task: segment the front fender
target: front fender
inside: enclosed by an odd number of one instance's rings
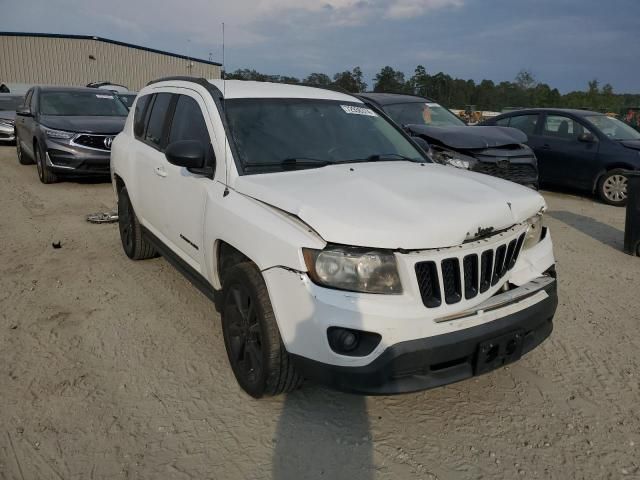
[[[298,218],[262,202],[232,190],[225,195],[225,188],[222,183],[216,182],[214,188],[209,190],[205,212],[204,225],[205,244],[211,247],[204,253],[208,278],[216,290],[221,288],[217,262],[217,247],[220,242],[226,242],[254,262],[261,271],[274,267],[281,267],[303,272],[307,271],[302,254],[302,248],[322,249],[327,244],[317,233]]]

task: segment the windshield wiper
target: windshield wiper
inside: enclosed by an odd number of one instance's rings
[[[387,153],[385,154],[375,154],[364,158],[360,158],[347,160],[343,160],[334,162],[335,163],[355,163],[372,162],[394,160],[404,160],[414,162],[418,162],[422,160],[417,159],[413,159],[400,154],[392,153]]]
[[[292,158],[287,158],[277,162],[249,162],[242,164],[246,168],[270,168],[277,167],[283,170],[294,170],[300,168],[310,168],[326,166],[334,163],[326,160],[320,159],[301,157],[296,157]]]

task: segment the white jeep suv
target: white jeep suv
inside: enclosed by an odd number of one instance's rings
[[[135,260],[162,254],[218,305],[228,358],[240,386],[254,398],[290,391],[307,378],[341,390],[373,394],[410,392],[458,381],[513,362],[548,338],[557,304],[554,258],[550,234],[541,222],[546,203],[536,191],[496,178],[432,163],[425,151],[384,115],[351,96],[327,90],[281,84],[174,77],[153,82],[140,91],[122,132],[112,144],[111,171],[118,202],[120,235],[126,255]]]

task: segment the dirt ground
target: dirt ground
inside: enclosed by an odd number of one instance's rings
[[[578,196],[544,192],[550,207],[547,218],[555,243],[560,283],[560,304],[551,338],[516,364],[481,377],[426,392],[390,397],[364,397],[342,394],[309,384],[291,395],[257,401],[240,391],[228,366],[218,316],[210,302],[162,258],[132,263],[122,252],[116,225],[87,224],[83,216],[115,206],[110,184],[67,182],[45,186],[38,181],[35,167],[18,165],[13,147],[0,147],[0,462],[0,479],[316,479],[478,479],[550,478],[561,479],[640,478],[640,259],[623,254],[624,211]],[[51,248],[59,240],[62,248]]]

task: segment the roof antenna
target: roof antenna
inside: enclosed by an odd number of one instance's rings
[[[227,133],[224,127],[224,118],[226,118],[226,81],[225,58],[225,25],[222,21],[222,79],[223,87],[222,112],[224,117],[221,119],[223,123],[224,141],[224,152],[225,174],[225,188],[223,194],[223,198],[229,194],[229,190],[228,186],[229,182],[229,169],[227,161]]]

